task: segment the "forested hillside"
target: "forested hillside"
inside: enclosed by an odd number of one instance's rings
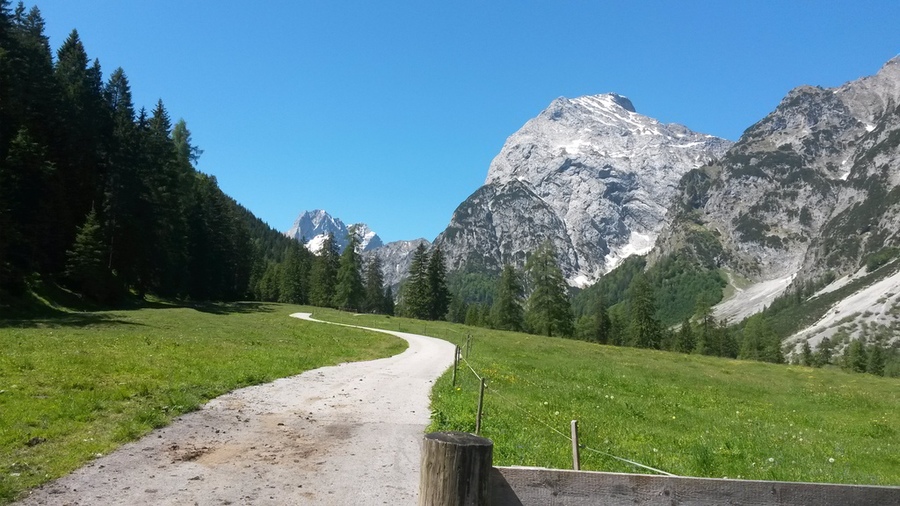
[[[0,0],[0,309],[23,297],[38,281],[60,284],[92,300],[105,304],[115,303],[131,293],[141,296],[150,293],[165,297],[226,300],[246,297],[258,283],[269,261],[282,261],[289,241],[219,190],[215,177],[198,172],[194,165],[202,151],[191,143],[191,134],[184,120],[173,122],[161,99],[149,111],[133,103],[126,71],[119,67],[105,77],[98,60],[90,58],[75,29],[54,55],[44,32],[45,23],[37,7],[11,6],[9,0]]]

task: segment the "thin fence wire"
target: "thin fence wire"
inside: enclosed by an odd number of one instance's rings
[[[498,397],[527,416],[563,438],[571,443],[572,437],[557,429],[540,417],[532,413],[514,401],[501,394],[499,390],[487,383],[484,388]],[[600,450],[579,444],[579,448],[614,459],[621,462],[657,473],[662,475],[675,477],[677,475],[658,469]],[[479,381],[483,379],[465,357],[461,357],[462,361]]]

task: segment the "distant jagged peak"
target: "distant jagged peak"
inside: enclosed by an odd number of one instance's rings
[[[347,226],[341,219],[334,217],[324,210],[320,209],[316,209],[301,213],[291,228],[285,235],[298,241],[302,241],[307,248],[314,253],[318,253],[328,235],[332,234],[335,242],[341,251],[348,245],[348,236],[350,229],[354,229],[359,239],[360,251],[367,251],[382,246],[383,243],[379,236],[364,223],[357,223]]]

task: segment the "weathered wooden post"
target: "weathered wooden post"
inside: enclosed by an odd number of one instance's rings
[[[488,487],[489,477],[492,466],[492,453],[493,443],[488,439],[462,432],[437,432],[428,434],[424,437],[421,466],[419,499],[418,506],[476,506],[488,504],[489,491]]]
[[[452,378],[452,386],[455,387],[456,383],[457,372],[458,362],[460,354],[460,350],[459,346],[455,346],[454,355],[454,362]]]
[[[480,384],[480,388],[478,401],[476,423],[476,435],[480,435],[482,422],[483,404],[484,393],[485,385],[485,379],[481,378]]]
[[[573,469],[577,471],[580,470],[580,459],[578,441],[578,424],[577,420],[571,420],[571,436],[572,442],[573,464]]]

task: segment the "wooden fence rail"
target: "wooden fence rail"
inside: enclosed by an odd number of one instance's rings
[[[900,487],[760,481],[647,475],[515,467],[492,467],[492,441],[463,433],[431,433],[424,438],[419,506],[446,505],[539,506],[637,505],[656,506],[702,506],[725,505],[772,506],[827,506],[900,505]]]

